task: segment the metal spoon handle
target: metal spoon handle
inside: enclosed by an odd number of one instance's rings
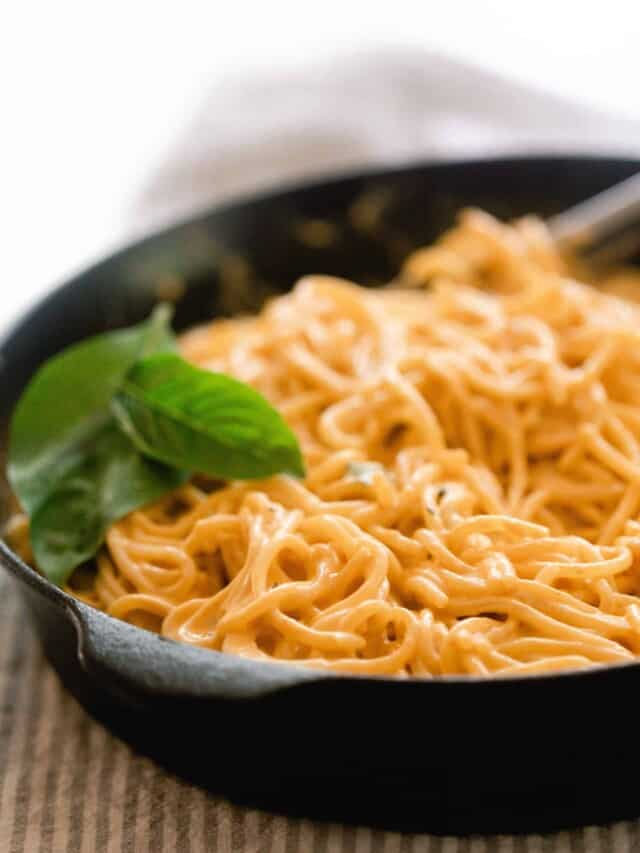
[[[574,252],[592,252],[619,260],[637,250],[640,243],[640,173],[607,190],[549,219],[547,223],[554,238],[562,250]]]

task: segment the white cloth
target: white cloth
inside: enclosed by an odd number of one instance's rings
[[[352,168],[425,159],[549,151],[640,153],[640,118],[618,117],[509,80],[474,66],[415,47],[387,48],[321,54],[296,63],[278,63],[274,70],[216,71],[213,56],[210,74],[185,75],[175,90],[167,86],[169,69],[153,89],[153,74],[140,66],[115,66],[96,102],[79,102],[72,89],[59,92],[60,103],[32,105],[63,116],[41,143],[53,147],[29,161],[31,148],[20,154],[24,161],[15,163],[13,191],[3,188],[12,230],[3,247],[3,285],[0,289],[0,328],[53,285],[122,244],[172,220],[239,194],[250,194],[272,185]],[[145,81],[137,106],[136,74]],[[165,57],[178,70],[181,54]],[[167,118],[164,126],[157,117],[164,105]],[[130,88],[126,109],[117,107]],[[184,101],[179,110],[175,101],[182,94]]]
[[[143,186],[133,211],[133,222],[146,228],[235,195],[255,192],[277,183],[373,164],[394,163],[431,158],[457,158],[531,152],[583,152],[640,153],[640,121],[615,117],[528,87],[452,59],[419,50],[395,51],[389,49],[325,61],[299,72],[229,78],[204,94],[199,111],[185,128],[165,163],[159,164]]]

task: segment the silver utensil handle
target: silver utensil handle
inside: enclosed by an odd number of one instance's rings
[[[554,238],[562,250],[577,252],[583,252],[602,245],[609,240],[615,241],[625,232],[636,225],[640,236],[640,173],[611,188],[549,219],[547,223]],[[631,245],[638,241],[626,241]]]

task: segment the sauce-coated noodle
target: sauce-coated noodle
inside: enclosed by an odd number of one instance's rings
[[[440,242],[411,256],[403,272],[414,288],[370,291],[340,280],[315,276],[302,280],[292,293],[272,301],[258,317],[218,321],[190,332],[181,339],[183,356],[204,367],[229,373],[257,387],[280,411],[299,436],[309,474],[304,482],[284,477],[218,486],[197,480],[152,506],[133,513],[110,529],[90,590],[79,594],[108,613],[185,642],[260,659],[297,661],[315,667],[365,674],[413,675],[527,673],[627,661],[640,652],[640,309],[630,302],[571,279],[541,224],[531,218],[508,227],[477,211],[468,211]]]

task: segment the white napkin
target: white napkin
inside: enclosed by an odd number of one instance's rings
[[[329,53],[277,64],[279,70],[228,73],[217,66],[212,55],[210,73],[200,74],[181,65],[181,55],[165,57],[167,63],[184,71],[178,86],[167,86],[167,76],[155,82],[152,74],[146,96],[138,92],[135,75],[141,76],[139,55],[133,68],[124,63],[118,75],[110,75],[106,90],[110,98],[92,104],[87,117],[73,88],[60,88],[56,109],[65,118],[56,129],[56,155],[45,149],[39,161],[16,163],[15,197],[5,194],[5,203],[11,211],[11,238],[3,245],[3,285],[0,289],[0,326],[7,324],[28,304],[71,273],[154,228],[238,194],[250,194],[280,183],[375,164],[393,164],[414,160],[548,151],[640,154],[640,121],[608,114],[508,80],[477,67],[424,50],[400,47],[356,52]],[[99,131],[85,133],[87,123],[99,119]],[[244,59],[239,45],[238,68]]]
[[[296,72],[237,77],[220,81],[203,95],[200,109],[183,131],[168,159],[151,171],[133,208],[131,224],[145,229],[238,194],[251,193],[275,184],[372,164],[395,163],[431,158],[457,158],[531,152],[603,152],[634,155],[640,153],[640,122],[610,115],[509,81],[494,74],[430,52],[387,50],[328,59]]]

